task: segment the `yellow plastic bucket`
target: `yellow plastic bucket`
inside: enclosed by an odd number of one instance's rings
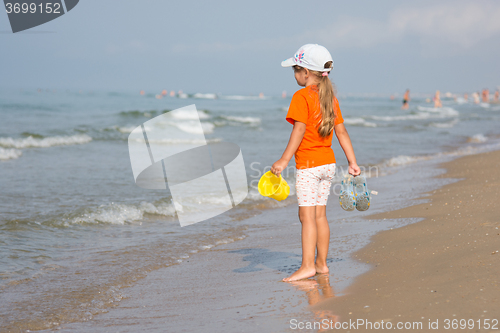
[[[270,170],[263,175],[259,181],[258,186],[259,193],[263,196],[269,197],[279,201],[281,201],[287,198],[290,192],[290,187],[282,176],[278,177],[274,175]]]

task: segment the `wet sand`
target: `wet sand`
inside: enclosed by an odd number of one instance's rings
[[[481,154],[462,157],[442,165],[448,172],[436,178],[456,178],[456,182],[428,193],[430,201],[394,211],[368,216],[370,220],[422,217],[423,221],[398,228],[381,232],[372,237],[372,243],[353,254],[354,260],[370,264],[372,269],[356,278],[353,284],[348,287],[344,296],[336,297],[313,306],[313,310],[330,311],[336,315],[338,323],[359,322],[361,326],[344,326],[344,331],[379,331],[382,327],[395,329],[399,321],[411,331],[456,331],[469,332],[474,331],[497,332],[500,328],[500,290],[499,286],[500,262],[500,150]],[[421,322],[421,328],[417,328],[415,322]],[[324,328],[333,326],[330,321]]]

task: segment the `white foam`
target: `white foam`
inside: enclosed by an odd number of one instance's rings
[[[216,94],[210,93],[195,93],[193,96],[193,98],[204,99],[216,99],[218,98]]]
[[[395,116],[370,116],[371,119],[385,121],[413,120],[423,120],[431,118],[449,118],[456,117],[460,114],[458,111],[452,108],[448,107],[436,108],[417,106],[417,109],[422,111],[414,114],[399,115]]]
[[[438,114],[444,117],[458,116],[459,112],[456,110],[450,107],[446,107],[436,108],[431,107],[417,106],[417,110],[433,113]]]
[[[373,127],[377,127],[377,124],[371,122],[367,122],[365,119],[361,118],[344,118],[344,123],[349,125],[356,126]]]
[[[102,205],[94,210],[80,215],[70,220],[71,224],[80,223],[107,223],[124,225],[127,222],[137,221],[143,219],[145,213],[167,216],[173,216],[175,213],[173,206],[166,203],[162,203],[155,205],[145,201],[137,205],[116,204],[114,203]]]
[[[488,103],[480,103],[479,105],[484,108],[490,108],[490,104]]]
[[[397,116],[371,116],[369,117],[375,120],[386,121],[411,120],[416,120],[427,119],[431,117],[432,116],[428,113],[416,113],[418,114],[413,114]]]
[[[418,156],[410,156],[402,155],[392,158],[381,163],[379,167],[389,167],[402,166],[416,162],[421,161],[450,156],[463,156],[476,154],[500,149],[500,141],[496,141],[489,144],[479,145],[470,145],[463,147],[461,147],[455,150],[446,152],[441,152],[430,155]],[[469,138],[468,142],[475,143],[484,143],[488,139],[482,134],[477,134]]]
[[[487,139],[483,134],[479,133],[479,134],[474,135],[467,140],[468,142],[475,143],[482,143],[487,141]]]
[[[453,119],[453,120],[449,122],[437,123],[431,123],[430,126],[438,128],[451,128],[458,123],[458,119]]]
[[[4,160],[15,159],[19,158],[22,154],[23,153],[19,150],[15,149],[5,149],[0,147],[0,160]]]
[[[208,122],[201,122],[201,130],[197,123],[189,122],[171,122],[173,123],[168,123],[187,133],[196,134],[208,134],[212,133],[215,127],[216,126],[212,123]]]
[[[257,117],[244,117],[232,116],[228,116],[222,115],[221,117],[228,120],[236,122],[246,123],[255,124],[259,124],[261,121],[261,119]]]
[[[123,133],[131,133],[137,126],[124,127],[116,126],[114,128],[120,132]]]
[[[417,157],[404,155],[400,155],[392,158],[382,163],[382,166],[397,166],[406,165],[417,161],[421,158]]]
[[[257,96],[253,96],[235,95],[230,95],[226,96],[220,96],[221,99],[236,100],[265,100],[270,99],[270,97],[262,96],[264,97]]]
[[[93,140],[89,135],[81,134],[83,135],[63,136],[58,136],[42,138],[43,139],[34,138],[31,136],[21,139],[14,139],[10,137],[4,138],[0,138],[0,146],[7,148],[16,148],[20,149],[25,148],[45,148],[54,146],[69,145],[84,144]]]
[[[213,143],[220,142],[223,140],[220,138],[214,138],[212,139],[203,140],[189,139],[148,139],[149,143],[162,144],[168,145],[173,144],[198,144]],[[139,142],[143,143],[145,141],[142,139],[137,139],[139,140],[134,140],[135,142]]]
[[[190,120],[196,120],[198,119],[195,115],[191,110],[177,110],[176,112],[172,113],[172,117],[177,119]],[[198,114],[199,119],[206,119],[210,116],[205,112],[199,109]]]
[[[136,207],[128,205],[116,204],[111,204],[99,207],[95,212],[85,213],[80,216],[73,218],[71,222],[72,224],[81,223],[100,223],[123,224],[127,222],[139,220],[143,217],[143,211]]]

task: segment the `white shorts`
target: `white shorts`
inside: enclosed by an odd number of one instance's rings
[[[322,165],[314,168],[298,169],[296,175],[296,192],[299,206],[307,206],[326,205],[329,193],[330,193],[331,182],[335,174],[336,164],[332,163],[333,164]]]

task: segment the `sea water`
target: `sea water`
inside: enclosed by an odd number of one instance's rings
[[[259,178],[280,157],[287,143],[292,127],[284,118],[291,98],[247,96],[228,96],[203,93],[158,99],[153,93],[141,96],[138,92],[35,90],[2,90],[0,95],[0,321],[5,328],[48,329],[58,323],[88,319],[120,301],[123,296],[122,290],[153,270],[178,264],[200,251],[207,251],[220,245],[246,238],[247,218],[276,207],[295,204],[293,160],[284,175],[291,188],[291,197],[281,203],[259,196],[256,186]],[[244,202],[234,209],[209,220],[181,228],[169,193],[164,190],[147,190],[135,186],[128,152],[127,137],[134,128],[163,113],[192,104],[196,104],[205,136],[209,142],[234,142],[242,148],[250,191]],[[379,177],[419,161],[470,154],[499,148],[500,107],[493,104],[487,106],[443,100],[443,108],[435,109],[422,98],[412,98],[409,110],[400,110],[401,103],[382,96],[344,96],[339,94],[340,107],[360,165],[369,177]],[[340,175],[347,170],[347,160],[334,137],[333,144]],[[184,210],[202,203],[217,205],[221,198],[209,197],[184,203]],[[189,133],[193,119],[180,116],[176,129]],[[330,202],[336,202],[334,185]],[[164,142],[173,146],[179,142]]]

